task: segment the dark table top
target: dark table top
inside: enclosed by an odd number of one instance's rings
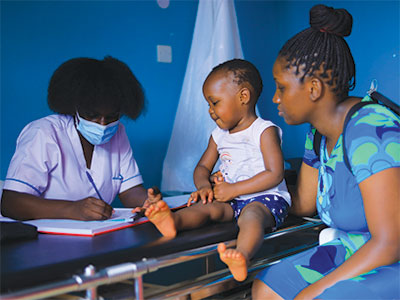
[[[158,257],[202,246],[236,238],[237,227],[234,222],[214,224],[198,229],[180,232],[176,238],[170,239],[162,237],[152,224],[146,223],[131,227],[92,237],[73,236],[46,234],[39,234],[37,239],[5,242],[1,244],[0,254],[1,258],[1,289],[2,293],[68,278],[75,274],[81,274],[87,265],[92,264],[98,269],[122,263],[139,261],[144,257],[149,258]]]
[[[208,225],[198,229],[179,232],[175,239],[169,239],[162,236],[150,222],[92,237],[73,236],[46,234],[41,234],[35,239],[2,243],[0,252],[1,258],[1,293],[6,293],[35,286],[65,279],[70,279],[72,275],[82,274],[85,267],[91,264],[98,270],[107,267],[126,262],[134,262],[139,261],[143,258],[155,258],[178,252],[216,243],[236,239],[238,230],[236,222],[227,222]],[[291,217],[285,224],[286,226],[301,223],[301,219]]]

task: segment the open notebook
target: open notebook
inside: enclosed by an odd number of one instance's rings
[[[148,222],[148,218],[144,217],[134,220],[136,214],[131,212],[132,208],[116,208],[112,218],[102,221],[82,221],[66,219],[41,219],[22,222],[36,226],[38,231],[42,233],[68,235],[89,236],[93,236],[129,227]],[[179,195],[181,196],[165,197],[163,199],[171,209],[177,209],[186,206],[188,200],[190,195]],[[10,221],[15,221],[11,219],[7,219]],[[4,220],[7,218],[1,218]]]

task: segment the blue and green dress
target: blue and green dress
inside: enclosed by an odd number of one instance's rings
[[[319,170],[317,201],[317,210],[322,221],[328,226],[341,230],[339,238],[328,243],[321,245],[285,259],[259,273],[256,278],[262,281],[285,299],[293,299],[302,289],[315,282],[335,269],[351,256],[370,239],[361,193],[358,184],[370,176],[388,168],[400,167],[400,118],[390,110],[378,104],[371,104],[363,107],[354,114],[347,125],[345,144],[351,168],[351,172],[346,166],[343,160],[343,136],[341,135],[329,156],[327,151],[325,137],[321,141],[319,158],[313,149],[314,129],[310,129],[307,135],[303,162]],[[400,263],[395,263],[391,265],[380,267],[369,272],[353,278],[339,282],[319,295],[318,299],[400,299]],[[361,101],[371,101],[368,95]]]

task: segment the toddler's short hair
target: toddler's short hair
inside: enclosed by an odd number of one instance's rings
[[[246,81],[251,87],[255,95],[254,102],[256,103],[262,91],[263,87],[262,79],[260,74],[256,67],[253,64],[246,60],[240,59],[232,59],[220,64],[213,68],[208,76],[218,71],[222,70],[231,71],[234,75],[236,84],[241,85]]]

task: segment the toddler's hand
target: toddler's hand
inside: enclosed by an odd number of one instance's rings
[[[154,186],[154,187],[148,189],[147,192],[147,198],[144,203],[143,206],[143,208],[147,209],[150,205],[155,203],[161,200],[162,199],[162,195],[160,191],[157,187]]]
[[[222,174],[221,171],[219,171],[214,173],[210,176],[210,178],[209,179],[212,185],[214,186],[216,182],[224,182],[224,179]]]
[[[187,206],[189,206],[193,203],[196,203],[199,199],[204,203],[202,204],[211,203],[213,200],[213,190],[209,187],[204,187],[206,188],[202,188],[192,193],[191,194],[187,204]]]
[[[162,200],[162,195],[158,187],[154,186],[153,187],[148,189],[147,192],[147,198],[144,202],[143,206],[141,207],[136,207],[132,209],[132,212],[135,213],[139,213],[143,212],[149,207],[153,204],[161,200]]]
[[[215,180],[215,184],[213,188],[214,196],[215,200],[221,202],[227,202],[235,198],[237,195],[235,194],[235,190],[233,184],[230,184],[226,182],[218,182],[216,178]]]

